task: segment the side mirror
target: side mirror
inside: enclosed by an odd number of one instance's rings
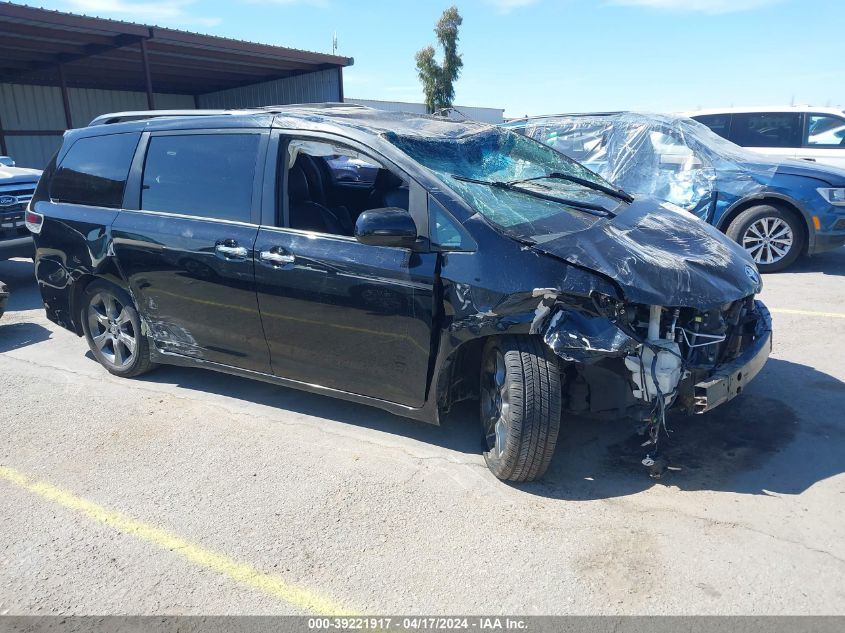
[[[417,239],[417,228],[409,212],[400,208],[391,207],[367,210],[361,213],[356,221],[354,233],[357,240],[364,244],[377,246],[410,247],[414,245]]]

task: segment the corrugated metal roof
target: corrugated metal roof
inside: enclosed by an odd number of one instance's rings
[[[68,13],[2,2],[0,6],[0,83],[57,84],[57,69],[61,64],[68,86],[128,90],[144,90],[144,78],[140,64],[142,39],[146,44],[155,91],[186,94],[202,94],[353,64],[351,58],[154,26]]]

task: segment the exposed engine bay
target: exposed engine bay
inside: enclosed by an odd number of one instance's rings
[[[565,407],[573,414],[611,418],[626,417],[641,422],[648,438],[642,446],[650,448],[642,464],[653,466],[660,436],[668,434],[666,419],[670,409],[689,414],[702,413],[739,394],[744,383],[754,377],[768,355],[771,324],[766,308],[751,296],[708,310],[691,308],[625,303],[604,295],[593,295],[591,305],[563,305],[557,300],[548,309],[544,332],[545,341],[565,363]]]

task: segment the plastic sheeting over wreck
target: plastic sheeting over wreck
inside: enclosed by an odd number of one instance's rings
[[[512,123],[507,126],[544,143],[577,161],[629,193],[671,202],[706,220],[719,192],[740,198],[763,189],[765,180],[774,175],[778,165],[727,141],[702,124],[688,118],[667,115],[623,112],[612,114],[550,116],[533,118]]]

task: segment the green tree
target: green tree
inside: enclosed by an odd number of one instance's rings
[[[442,64],[435,59],[436,52],[434,46],[429,46],[417,52],[416,57],[416,64],[420,80],[423,86],[426,106],[429,113],[452,106],[454,99],[454,82],[458,79],[463,63],[461,55],[456,51],[459,38],[459,28],[463,21],[455,5],[444,11],[434,30],[438,41],[444,52]]]

